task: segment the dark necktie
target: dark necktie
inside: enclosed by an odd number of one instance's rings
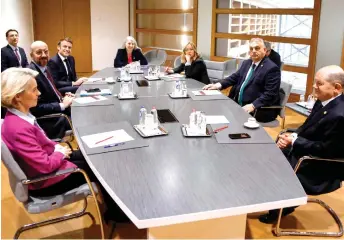
[[[256,66],[255,64],[252,64],[251,68],[250,68],[246,78],[243,83],[239,91],[238,103],[242,106],[243,104],[243,93],[245,88],[251,79]]]
[[[20,57],[18,53],[18,48],[15,48],[15,51],[14,51],[19,63],[20,66],[21,64]]]
[[[66,64],[68,71],[68,77],[70,81],[73,81],[73,76],[72,72],[71,67],[68,60],[66,59],[68,58],[64,59],[64,61]]]
[[[46,74],[48,81],[49,79],[50,84],[52,87],[55,93],[61,102],[62,96],[62,95],[55,86],[53,79],[49,71],[46,68],[45,73]]]

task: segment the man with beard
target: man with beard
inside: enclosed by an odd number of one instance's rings
[[[39,74],[36,78],[38,90],[42,93],[39,97],[37,106],[31,109],[30,109],[32,114],[37,117],[49,114],[59,113],[63,113],[70,117],[70,107],[74,98],[74,94],[68,93],[63,97],[56,87],[49,69],[47,65],[49,58],[49,52],[47,44],[41,41],[34,41],[31,46],[31,51],[30,55],[33,61],[29,64],[29,68],[39,72]],[[61,117],[60,118],[40,121],[40,126],[44,129],[47,134],[49,138],[63,137],[66,130],[70,129],[68,122],[65,118]]]

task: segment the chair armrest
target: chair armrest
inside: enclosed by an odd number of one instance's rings
[[[294,169],[295,173],[296,173],[302,163],[306,160],[320,161],[335,162],[339,162],[344,164],[344,159],[331,159],[321,158],[313,156],[304,156],[300,158]]]
[[[50,174],[47,174],[37,178],[29,180],[30,179],[24,180],[22,180],[22,182],[25,186],[26,185],[42,181],[56,177],[67,174],[75,173],[80,171],[79,168],[67,168],[69,169],[60,170]]]
[[[58,113],[54,114],[50,114],[35,118],[38,119],[46,119],[55,118],[62,117],[66,118],[69,124],[71,129],[73,129],[72,126],[71,120],[69,118],[66,114],[61,113]]]

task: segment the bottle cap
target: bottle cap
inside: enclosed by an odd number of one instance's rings
[[[192,112],[195,112],[196,110],[197,109],[192,109]]]

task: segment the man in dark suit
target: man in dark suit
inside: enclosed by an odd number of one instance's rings
[[[280,105],[279,91],[281,80],[281,71],[269,58],[265,57],[266,51],[263,40],[259,38],[252,38],[249,45],[250,48],[249,53],[251,58],[244,61],[238,71],[218,83],[206,85],[203,89],[224,89],[230,86],[233,86],[228,96],[242,106],[245,111],[255,116],[258,122],[268,122],[273,121],[277,117],[279,110],[273,109],[263,109],[260,107],[264,107]]]
[[[6,33],[6,38],[8,42],[8,45],[2,48],[1,49],[1,72],[2,72],[8,68],[13,67],[27,67],[28,63],[27,58],[25,52],[23,48],[16,46],[18,45],[19,35],[17,30],[13,29],[9,29]]]
[[[57,113],[63,113],[70,116],[70,107],[74,98],[74,94],[68,93],[63,97],[56,87],[49,69],[47,65],[49,57],[49,52],[47,44],[41,41],[37,41],[31,44],[31,55],[32,61],[28,67],[39,72],[39,74],[36,78],[38,90],[42,93],[41,94],[38,99],[38,103],[36,107],[30,109],[30,110],[34,116],[39,117],[45,115]],[[65,131],[70,129],[69,125],[65,118],[62,117],[58,119],[46,120],[39,122],[40,126],[46,131],[48,137],[52,138],[59,137],[63,137]]]
[[[313,108],[311,113],[302,126],[297,129],[295,133],[285,133],[279,136],[277,144],[287,158],[293,168],[294,168],[301,157],[309,155],[324,158],[335,158],[344,159],[344,153],[343,149],[344,143],[343,132],[344,134],[344,97],[343,93],[344,83],[344,70],[337,66],[328,66],[319,70],[315,75],[314,90],[317,100]],[[297,172],[297,175],[306,193],[310,195],[316,195],[331,192],[339,188],[344,178],[344,163],[317,161],[310,162],[304,161]],[[273,223],[277,218],[278,211],[272,210],[268,213],[259,217],[260,221],[266,223]],[[294,208],[286,208],[283,212],[284,216],[294,211]]]
[[[77,79],[75,67],[75,61],[74,57],[70,55],[71,53],[73,43],[70,38],[64,38],[59,41],[57,47],[58,51],[56,55],[51,58],[48,63],[48,66],[50,70],[55,83],[58,89],[63,95],[67,92],[75,93],[78,88],[87,78],[83,78]]]
[[[267,51],[266,52],[266,56],[270,58],[270,60],[274,62],[280,69],[281,67],[281,58],[279,54],[280,53],[278,53],[271,48],[271,43],[266,41],[264,41],[264,43],[266,47]]]

